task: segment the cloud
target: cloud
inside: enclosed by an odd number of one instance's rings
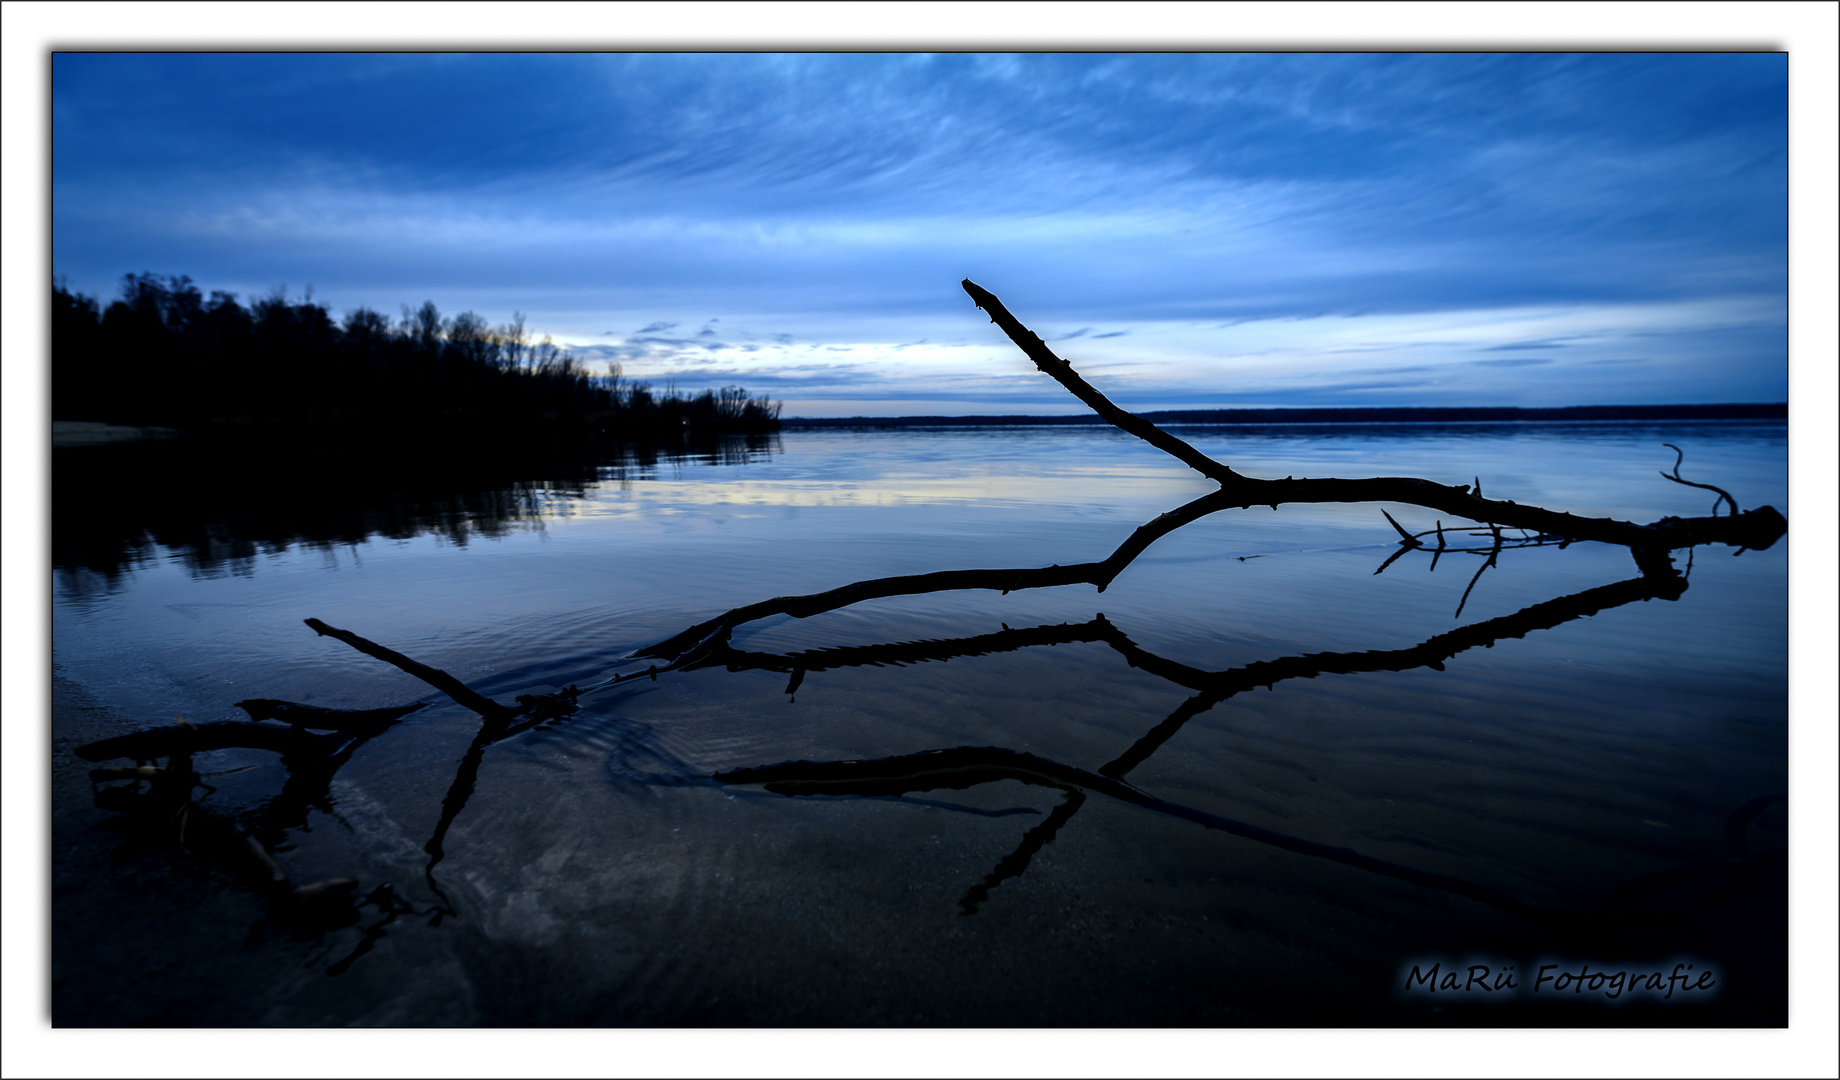
[[[1545,340],[1513,343],[1493,346],[1484,351],[1509,351],[1564,348],[1569,346],[1567,342],[1556,340]]]
[[[890,381],[886,374],[868,366],[845,364],[815,364],[743,369],[714,367],[696,367],[673,371],[672,376],[680,386],[716,386],[738,384],[754,392],[808,393],[815,389],[849,388],[887,385]]]
[[[446,311],[527,312],[532,329],[574,342],[620,336],[592,326],[641,325],[624,340],[577,347],[583,358],[697,367],[719,349],[763,355],[798,340],[895,366],[897,343],[1002,343],[955,285],[967,275],[994,291],[1039,334],[1109,359],[1102,343],[1124,336],[1154,351],[1171,325],[1214,326],[1213,355],[1279,355],[1275,345],[1234,352],[1239,329],[1336,316],[1421,318],[1424,348],[1508,353],[1564,348],[1584,359],[1604,342],[1521,331],[1459,336],[1477,311],[1775,305],[1727,337],[1724,367],[1683,345],[1721,394],[1786,385],[1787,58],[1781,54],[1490,54],[562,55],[56,54],[52,55],[52,263],[80,289],[107,296],[126,271],[190,273],[203,286],[260,295],[278,281],[313,282],[334,309],[434,298]],[[1311,356],[1366,347],[1414,363],[1402,336],[1325,341]],[[1653,394],[1674,393],[1664,373],[1685,358],[1657,363]]]

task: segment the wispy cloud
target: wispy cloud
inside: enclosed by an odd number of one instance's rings
[[[1565,341],[1555,340],[1518,342],[1489,346],[1487,351],[1516,351],[1554,349],[1567,347],[1569,343]]]
[[[966,275],[997,291],[1048,340],[1073,342],[1096,363],[1182,355],[1168,392],[1199,393],[1229,381],[1237,356],[1297,356],[1317,371],[1328,354],[1364,349],[1409,365],[1420,346],[1454,362],[1476,352],[1560,350],[1586,364],[1618,337],[1672,334],[1687,309],[1764,310],[1728,323],[1724,368],[1693,344],[1655,361],[1653,394],[1677,400],[1668,365],[1685,364],[1704,393],[1758,399],[1786,392],[1786,58],[1780,54],[1094,55],[358,55],[57,53],[53,59],[53,267],[82,289],[107,295],[125,271],[178,272],[245,295],[308,281],[335,308],[420,301],[505,319],[513,309],[589,358],[697,369],[716,351],[785,360],[784,348],[838,349],[899,385],[945,376],[937,351],[917,377],[900,367],[916,342],[1009,348],[956,289]],[[1562,312],[1611,336],[1577,339],[1562,318],[1478,334],[1479,312]],[[1503,380],[1472,392],[1545,395],[1539,365],[1497,365]],[[1338,317],[1367,330],[1391,318],[1420,328],[1357,339],[1323,329]],[[1318,394],[1301,372],[1271,372],[1273,393]]]

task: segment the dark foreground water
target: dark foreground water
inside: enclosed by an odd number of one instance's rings
[[[1643,580],[1625,550],[1585,543],[1482,553],[1411,551],[1375,576],[1398,538],[1376,505],[1259,507],[1207,517],[1153,546],[1110,586],[882,598],[803,620],[779,616],[742,626],[714,665],[609,685],[635,651],[736,605],[887,575],[1089,561],[1211,485],[1161,453],[1109,429],[808,431],[691,453],[470,475],[188,458],[169,448],[60,451],[55,464],[53,1006],[57,1025],[1782,1025],[1787,1018],[1786,780],[1786,540],[1763,552],[1695,551],[1684,591]],[[1481,484],[1487,496],[1636,521],[1709,513],[1712,495],[1656,476],[1685,448],[1684,474],[1790,516],[1781,423],[1182,430],[1201,449],[1254,476],[1410,475]],[[343,708],[430,704],[317,765],[250,748],[202,753],[196,816],[139,828],[95,806],[78,745],[144,727],[245,718],[232,703],[257,697]],[[499,701],[581,686],[580,711],[484,744],[479,718],[414,678],[303,625],[312,616],[444,670]],[[351,876],[358,905],[305,917],[265,898],[236,859],[210,856],[216,825],[263,837],[295,884]],[[864,762],[831,786],[719,782],[714,774],[783,762]],[[1435,513],[1387,505],[1406,529],[1432,529]],[[1608,988],[1615,972],[1641,974],[1639,989]]]

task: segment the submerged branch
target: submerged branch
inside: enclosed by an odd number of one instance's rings
[[[1011,629],[966,638],[817,649],[788,654],[746,652],[722,646],[695,666],[725,666],[729,671],[762,670],[793,675],[790,694],[809,674],[842,667],[906,665],[1078,642],[1104,644],[1120,655],[1128,665],[1197,693],[1120,755],[1098,769],[1104,775],[1120,778],[1143,762],[1193,718],[1243,692],[1296,679],[1429,668],[1438,671],[1459,654],[1558,626],[1635,602],[1678,599],[1689,585],[1676,573],[1654,573],[1534,604],[1515,613],[1464,626],[1400,649],[1302,654],[1255,662],[1224,671],[1209,671],[1163,657],[1144,649],[1102,614],[1087,622]]]
[[[456,702],[489,720],[508,721],[517,713],[474,691],[446,672],[430,667],[351,632],[332,627],[315,618],[307,618],[304,623],[321,635],[335,637],[361,652],[389,663],[446,693]]]
[[[1100,614],[1094,620],[1077,624],[1058,624],[1005,630],[972,637],[813,649],[790,654],[757,653],[723,647],[690,667],[725,666],[728,671],[759,670],[791,674],[800,682],[809,673],[848,667],[877,666],[901,666],[1014,651],[1037,646],[1082,642],[1107,641],[1119,632]],[[787,692],[796,691],[796,683]]]
[[[1227,671],[1207,672],[1150,654],[1119,634],[1120,640],[1107,640],[1131,665],[1199,692],[1124,752],[1098,770],[1103,774],[1120,778],[1143,762],[1193,718],[1244,691],[1297,678],[1428,668],[1441,672],[1446,661],[1467,650],[1491,647],[1502,639],[1515,639],[1626,604],[1653,599],[1676,600],[1688,586],[1680,576],[1656,574],[1619,582],[1532,605],[1514,613],[1452,630],[1403,649],[1310,654],[1260,661]]]
[[[632,655],[634,659],[656,658],[671,661],[670,669],[694,666],[721,648],[737,626],[780,613],[802,619],[872,599],[956,590],[981,589],[1007,592],[1072,584],[1093,584],[1102,592],[1114,578],[1155,541],[1201,517],[1229,508],[1233,503],[1216,491],[1168,512],[1140,527],[1104,561],[1050,567],[958,570],[863,580],[820,593],[775,598],[736,608]],[[622,678],[655,673],[639,672]]]
[[[1446,632],[1402,649],[1304,654],[1253,663],[1223,671],[1211,671],[1170,660],[1144,649],[1101,613],[1089,621],[1014,628],[969,637],[822,648],[783,654],[738,650],[725,645],[701,657],[688,669],[721,666],[732,672],[758,670],[793,675],[799,683],[812,673],[847,667],[899,666],[981,656],[1043,646],[1077,643],[1104,643],[1132,667],[1187,688],[1211,695],[1210,706],[1244,690],[1297,678],[1429,668],[1441,670],[1445,661],[1465,651],[1543,630],[1634,602],[1654,599],[1677,600],[1688,584],[1678,573],[1641,576],[1535,604],[1516,612]],[[1100,771],[1119,776],[1108,766]]]
[[[344,744],[348,737],[339,735],[317,735],[295,728],[281,728],[247,721],[217,721],[198,724],[186,723],[144,730],[93,742],[77,748],[76,753],[88,761],[101,761],[124,757],[143,762],[158,758],[232,748],[252,748],[279,753],[285,757],[307,760],[326,756]]]

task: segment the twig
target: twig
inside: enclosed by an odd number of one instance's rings
[[[1663,443],[1663,445],[1676,450],[1677,459],[1672,471],[1659,473],[1665,478],[1684,485],[1715,491],[1721,498],[1715,500],[1713,510],[1715,517],[1721,499],[1731,507],[1731,514],[1735,516],[1740,512],[1736,500],[1725,490],[1714,485],[1685,480],[1679,476],[1679,468],[1684,459],[1684,452],[1672,443]]]
[[[1409,548],[1416,548],[1422,546],[1420,541],[1397,522],[1383,507],[1382,509],[1383,516],[1402,538],[1400,543]]]

